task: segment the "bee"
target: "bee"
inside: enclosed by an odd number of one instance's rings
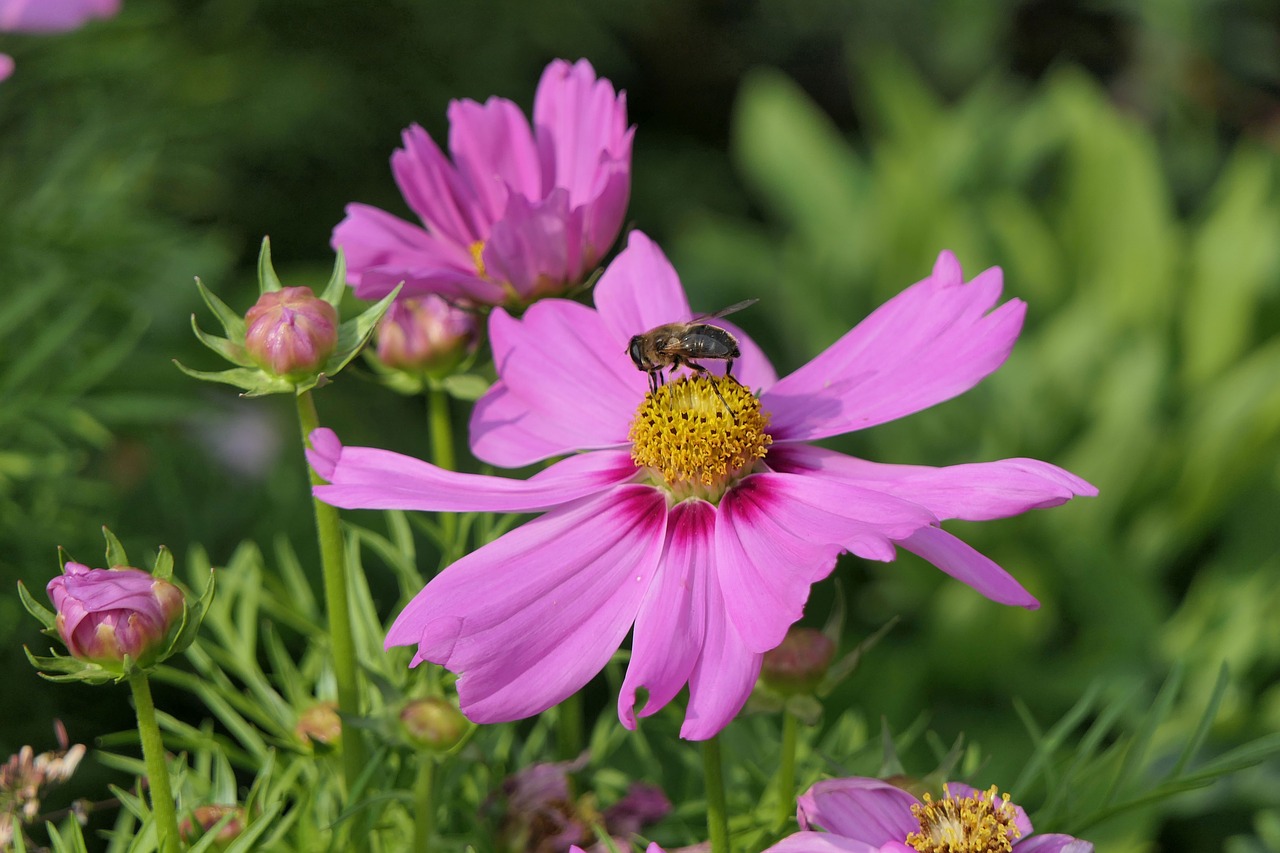
[[[663,370],[669,367],[672,374],[681,366],[686,366],[700,373],[708,373],[707,369],[694,359],[722,359],[727,361],[725,376],[732,379],[731,371],[734,360],[741,356],[737,339],[729,331],[704,321],[716,319],[746,308],[759,300],[748,299],[711,314],[698,317],[691,321],[664,324],[631,338],[627,351],[636,368],[648,374],[650,392],[655,392],[664,381]],[[736,421],[736,415],[714,382],[713,387]]]

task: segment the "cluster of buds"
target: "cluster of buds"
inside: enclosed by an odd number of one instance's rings
[[[50,581],[46,590],[56,610],[51,612],[35,601],[20,582],[19,591],[26,609],[44,625],[44,633],[62,640],[69,655],[35,656],[27,649],[27,657],[49,680],[97,683],[123,680],[135,672],[149,668],[185,649],[195,638],[201,618],[213,595],[212,576],[201,597],[191,601],[172,580],[172,554],[162,547],[151,573],[129,566],[123,549],[115,535],[105,529],[108,569],[95,569],[63,558],[63,573]]]
[[[14,842],[14,836],[20,832],[20,824],[33,822],[39,816],[41,789],[67,780],[73,775],[86,750],[83,744],[70,745],[66,730],[60,721],[55,721],[55,731],[59,745],[58,750],[35,754],[32,746],[24,746],[0,766],[0,849],[8,850]]]
[[[203,805],[196,808],[179,823],[179,835],[187,844],[195,844],[211,831],[215,833],[212,843],[212,850],[224,850],[238,838],[245,828],[245,814],[242,806],[232,805]]]
[[[347,365],[372,335],[374,329],[398,293],[398,288],[352,320],[340,323],[338,307],[346,288],[346,267],[340,252],[329,280],[319,297],[308,287],[283,287],[273,267],[268,239],[263,240],[258,266],[260,297],[243,318],[196,279],[197,286],[204,300],[224,328],[224,338],[203,332],[192,316],[194,333],[201,342],[236,366],[227,370],[214,372],[196,371],[178,363],[178,368],[194,378],[234,385],[251,397],[283,392],[301,394],[323,384]]]

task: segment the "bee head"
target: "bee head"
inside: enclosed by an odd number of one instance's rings
[[[631,338],[628,347],[628,354],[638,370],[646,370],[650,369],[644,354],[644,340],[642,335],[636,335]]]

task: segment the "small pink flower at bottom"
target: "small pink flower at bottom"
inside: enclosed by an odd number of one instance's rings
[[[0,81],[7,79],[12,73],[14,69],[14,62],[12,58],[6,54],[0,54]]]
[[[471,422],[471,450],[484,462],[513,469],[569,454],[528,480],[455,473],[393,452],[342,445],[330,430],[313,432],[310,463],[329,484],[315,488],[316,497],[340,507],[545,513],[449,566],[406,606],[388,633],[387,645],[417,645],[413,664],[431,660],[457,673],[461,710],[476,723],[507,721],[536,715],[576,692],[601,670],[631,631],[631,655],[618,703],[619,717],[629,729],[690,688],[682,737],[701,741],[718,733],[744,706],[764,659],[802,614],[811,585],[830,574],[841,551],[879,562],[893,560],[899,547],[917,554],[994,601],[1033,609],[1039,604],[1009,573],[941,527],[946,519],[991,520],[1097,493],[1086,481],[1044,461],[1016,459],[939,468],[875,463],[816,446],[816,440],[881,424],[942,402],[971,388],[1005,361],[1021,328],[1025,306],[1019,299],[998,304],[1003,283],[998,268],[965,282],[955,257],[943,252],[930,275],[882,306],[808,364],[780,380],[756,344],[726,320],[714,322],[737,336],[741,351],[728,380],[725,361],[707,363],[708,375],[673,378],[654,392],[626,352],[633,335],[694,317],[675,271],[655,244],[637,231],[594,288],[595,309],[561,298],[536,302],[518,320],[499,308],[490,317],[490,338],[499,381],[476,403]]]
[[[51,33],[73,30],[96,18],[108,18],[118,13],[121,4],[119,0],[0,0],[0,31],[31,33]]]
[[[819,782],[798,799],[797,820],[802,830],[767,849],[764,853],[920,853],[943,850],[959,853],[1093,853],[1093,844],[1062,834],[1033,835],[1033,827],[1024,810],[997,793],[995,787],[980,791],[962,783],[951,782],[944,785],[944,797],[934,800],[927,793],[922,802],[905,790],[878,779],[855,777]]]

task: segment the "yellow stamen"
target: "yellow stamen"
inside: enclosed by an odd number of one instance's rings
[[[757,461],[764,458],[772,439],[765,430],[770,416],[760,408],[759,400],[747,389],[732,379],[717,378],[699,374],[669,383],[646,395],[631,424],[632,457],[636,464],[648,468],[655,482],[665,485],[676,501],[695,496],[715,503],[733,483],[751,471]]]
[[[919,822],[920,832],[911,832],[905,840],[907,845],[922,853],[1009,853],[1012,849],[1012,841],[1021,835],[1015,824],[1016,812],[1008,794],[998,795],[996,786],[968,797],[952,798],[944,785],[944,799],[934,801],[928,792],[923,796],[923,802],[912,806],[912,814]]]
[[[484,241],[475,241],[468,247],[478,274],[482,278],[487,276],[483,255],[485,245]]]

